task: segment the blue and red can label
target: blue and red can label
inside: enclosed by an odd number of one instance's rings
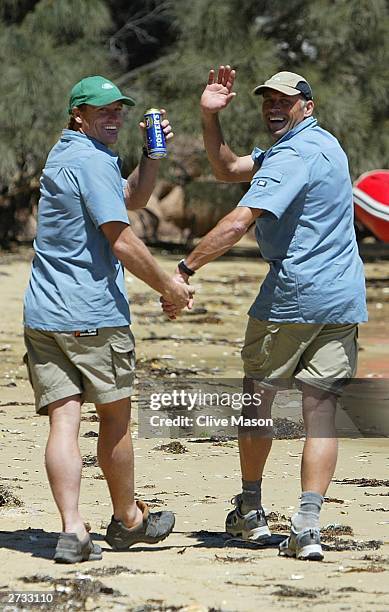
[[[156,159],[167,157],[167,151],[165,138],[161,124],[161,114],[159,110],[154,108],[151,108],[145,112],[144,117],[146,128],[146,146],[149,158]]]

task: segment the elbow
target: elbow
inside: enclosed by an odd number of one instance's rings
[[[224,231],[228,237],[228,240],[230,243],[232,245],[239,241],[242,236],[247,232],[249,226],[246,222],[239,220],[227,219],[225,218],[220,221],[218,225],[224,226]]]
[[[126,209],[132,211],[139,210],[146,207],[148,202],[143,200],[138,200],[134,198],[125,199]]]
[[[221,182],[231,182],[234,180],[234,176],[232,172],[230,170],[213,167],[213,174],[216,179]]]
[[[126,241],[121,237],[120,237],[115,240],[115,241],[111,246],[112,251],[114,255],[119,261],[123,261],[125,257],[126,253],[128,253],[128,245]]]
[[[139,194],[138,190],[127,180],[127,184],[123,191],[125,204],[127,209],[132,211],[141,209],[146,207],[149,199],[148,194],[143,193]]]
[[[228,179],[229,173],[224,170],[213,168],[213,173],[215,178],[219,181],[224,182],[228,182]]]
[[[249,226],[245,223],[240,221],[233,221],[231,225],[231,232],[233,236],[236,240],[239,240],[247,231]]]
[[[218,181],[230,183],[233,182],[242,182],[242,178],[240,173],[237,167],[236,162],[232,162],[232,163],[217,167],[215,166],[212,167],[213,174]]]

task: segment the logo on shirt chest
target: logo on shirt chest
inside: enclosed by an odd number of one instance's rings
[[[259,179],[257,185],[260,187],[265,187],[267,185],[267,181],[263,179]]]

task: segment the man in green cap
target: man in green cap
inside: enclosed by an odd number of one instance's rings
[[[101,548],[91,542],[78,508],[82,462],[78,442],[81,403],[85,401],[94,403],[101,421],[97,451],[98,461],[107,481],[113,505],[113,516],[106,535],[107,542],[116,550],[124,550],[138,542],[154,543],[166,538],[174,527],[174,515],[170,512],[151,513],[143,502],[134,500],[133,449],[129,430],[130,404],[135,368],[134,338],[130,330],[130,313],[124,281],[123,266],[179,308],[191,307],[193,290],[178,279],[172,279],[159,266],[145,246],[130,229],[126,208],[133,210],[146,206],[156,181],[160,160],[149,159],[144,152],[138,165],[126,180],[121,177],[119,157],[109,148],[116,143],[123,121],[123,105],[134,106],[134,100],[122,94],[112,82],[100,76],[92,76],[83,79],[72,88],[69,105],[70,123],[49,155],[41,179],[41,195],[38,212],[38,227],[32,271],[25,297],[24,318],[28,368],[35,395],[37,413],[49,415],[50,431],[46,449],[46,467],[53,495],[61,515],[62,527],[54,558],[58,562],[68,563],[101,558]],[[161,125],[168,141],[174,136],[166,117]]]
[[[251,182],[251,186],[233,211],[223,218],[178,265],[177,273],[186,281],[199,269],[230,249],[255,222],[257,240],[269,271],[250,309],[242,355],[244,374],[243,390],[254,397],[254,392],[261,393],[260,415],[251,405],[247,415],[268,417],[277,389],[284,386],[286,378],[302,389],[302,409],[307,436],[303,449],[301,467],[301,502],[298,511],[292,516],[290,536],[280,545],[280,554],[300,559],[321,560],[323,555],[320,539],[319,516],[324,497],[334,472],[337,456],[335,420],[336,399],[346,380],[355,375],[357,362],[357,324],[367,320],[363,266],[358,253],[353,224],[353,200],[347,158],[336,138],[319,126],[314,115],[313,89],[302,75],[286,71],[279,72],[254,89],[254,95],[262,95],[262,118],[274,144],[266,150],[255,147],[251,155],[238,156],[226,144],[218,116],[234,99],[235,70],[227,65],[209,73],[209,79],[201,99],[204,143],[215,178],[227,182]],[[232,499],[235,507],[226,517],[226,531],[234,536],[263,543],[269,542],[270,533],[262,506],[262,476],[272,443],[271,431],[243,428],[238,432],[243,491]],[[165,304],[164,309],[174,318],[176,309]]]

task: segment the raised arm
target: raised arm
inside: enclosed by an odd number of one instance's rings
[[[127,184],[124,189],[124,195],[127,210],[134,210],[142,208],[146,206],[149,199],[155,186],[161,161],[160,159],[151,159],[142,154],[141,160],[137,166],[127,179]],[[161,109],[161,113],[164,117],[161,124],[167,143],[173,138],[174,134],[167,118],[165,109]],[[145,126],[143,122],[139,123],[141,130],[145,130]]]
[[[229,105],[236,93],[232,91],[236,72],[227,65],[219,67],[217,77],[214,70],[210,70],[207,84],[201,97],[200,104],[202,116],[202,124],[204,144],[214,176],[219,180],[227,182],[250,182],[254,172],[254,163],[250,155],[244,156],[237,156],[226,144],[219,121],[218,113]]]

